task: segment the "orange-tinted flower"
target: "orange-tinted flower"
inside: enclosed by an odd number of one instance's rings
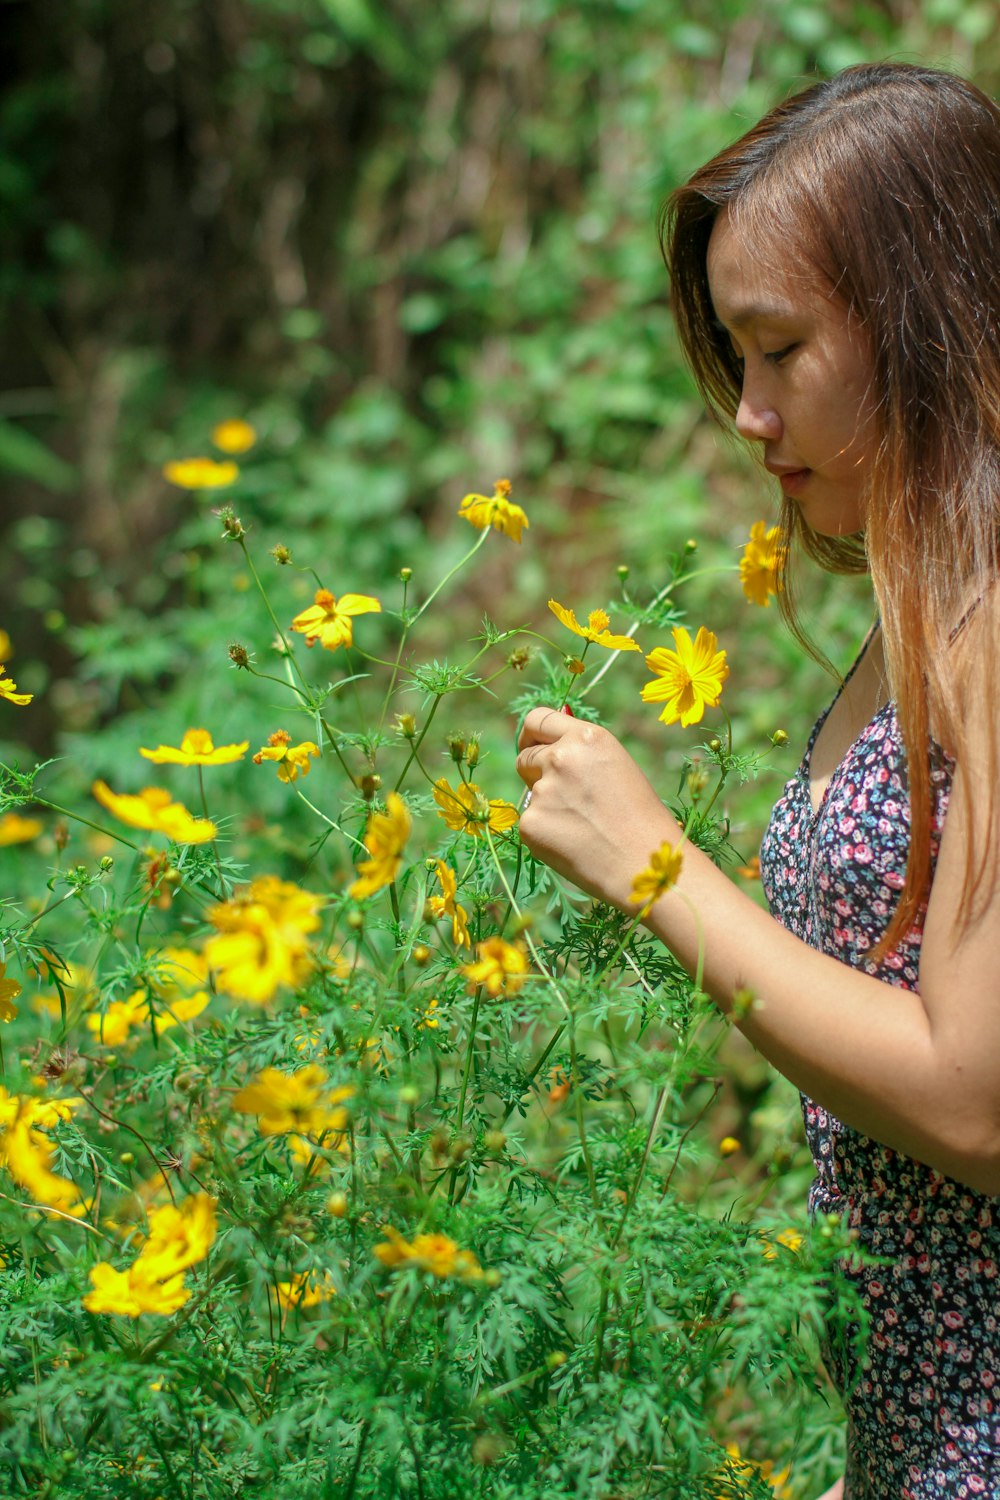
[[[610,631],[610,618],[604,610],[596,610],[589,613],[587,626],[580,626],[574,612],[551,598],[548,602],[548,607],[558,620],[579,637],[610,650],[627,651],[636,651],[641,649],[636,641],[627,635],[613,635]]]
[[[0,817],[0,848],[34,840],[42,833],[44,825],[39,819],[24,817],[16,811],[9,811]]]
[[[763,521],[756,521],[751,528],[750,538],[745,545],[739,566],[740,579],[746,598],[759,606],[768,607],[772,595],[777,595],[781,588],[779,573],[787,554],[787,548],[781,545],[781,528],[776,525],[768,529]]]
[[[332,651],[353,644],[353,617],[365,613],[382,611],[380,602],[376,597],[345,593],[338,599],[327,589],[319,589],[315,595],[314,604],[298,614],[292,622],[291,630],[305,634],[306,644],[310,648],[318,640],[324,648]]]
[[[286,783],[293,783],[300,774],[304,777],[311,769],[311,758],[317,758],[320,754],[319,747],[313,742],[304,742],[292,747],[288,733],[282,730],[269,736],[268,743],[252,757],[254,763],[260,765],[264,760],[276,763],[278,779]]]
[[[458,514],[479,530],[484,530],[491,525],[520,544],[522,531],[530,525],[524,509],[510,500],[511,485],[508,480],[502,479],[495,482],[494,494],[490,497],[474,493],[467,494],[461,502]]]
[[[512,996],[521,988],[530,966],[527,950],[522,941],[512,944],[497,936],[481,941],[476,948],[477,957],[474,962],[461,966],[461,972],[465,975],[470,991],[482,985],[493,998]]]
[[[480,1264],[472,1252],[460,1249],[457,1243],[448,1236],[438,1233],[416,1235],[412,1241],[408,1241],[391,1226],[387,1225],[381,1230],[387,1242],[374,1247],[374,1255],[386,1269],[394,1269],[411,1265],[426,1270],[440,1280],[453,1276],[469,1281],[481,1280],[483,1273]]]
[[[650,857],[649,864],[633,878],[630,901],[648,909],[660,896],[675,884],[679,876],[683,861],[682,850],[665,841]]]
[[[471,941],[468,929],[467,914],[464,908],[456,902],[457,878],[454,872],[441,859],[435,859],[437,877],[441,885],[442,895],[429,897],[428,906],[433,916],[439,918],[446,916],[451,917],[453,942],[458,946],[471,947]]]

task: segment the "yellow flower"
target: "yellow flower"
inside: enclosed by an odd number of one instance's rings
[[[630,901],[648,908],[665,892],[675,884],[679,876],[683,861],[682,850],[665,841],[650,857],[649,864],[633,878]]]
[[[770,1460],[760,1464],[742,1458],[738,1444],[731,1442],[726,1444],[727,1459],[722,1472],[725,1478],[748,1478],[758,1476],[767,1482],[776,1500],[792,1500],[793,1491],[786,1485],[792,1472],[788,1466],[776,1472]],[[727,1488],[726,1495],[731,1492]]]
[[[34,699],[32,694],[17,693],[16,683],[6,675],[6,668],[0,663],[0,697],[16,705],[23,706],[28,704]]]
[[[511,485],[507,479],[496,480],[492,497],[471,493],[464,497],[457,514],[482,531],[491,525],[520,544],[522,529],[528,528],[530,524],[524,510],[510,500]]]
[[[311,769],[310,757],[317,758],[320,754],[319,747],[313,742],[303,742],[296,746],[290,744],[290,736],[282,729],[269,736],[267,745],[251,757],[256,765],[266,760],[277,763],[277,774],[279,779],[286,783],[293,783],[300,774],[304,777]]]
[[[59,1099],[40,1099],[24,1095],[11,1094],[0,1085],[0,1130],[6,1130],[18,1123],[34,1129],[51,1129],[60,1122],[70,1119],[83,1101],[80,1096],[70,1096]]]
[[[453,942],[458,946],[471,947],[471,942],[467,922],[467,913],[461,905],[456,903],[457,877],[442,860],[436,858],[435,863],[437,876],[442,890],[442,895],[429,897],[428,906],[435,919],[450,915],[452,922],[452,930]]]
[[[216,1201],[206,1193],[202,1192],[186,1197],[179,1207],[169,1203],[149,1210],[149,1233],[139,1257],[149,1265],[155,1263],[160,1277],[180,1272],[205,1259],[216,1235]]]
[[[555,601],[550,599],[547,606],[560,622],[581,638],[610,650],[627,651],[635,651],[640,649],[638,643],[628,636],[610,634],[610,619],[604,610],[596,610],[589,613],[587,626],[580,626],[573,611]]]
[[[781,528],[776,525],[766,530],[765,521],[756,521],[751,528],[750,538],[745,545],[739,565],[739,575],[746,599],[759,606],[768,607],[771,595],[776,595],[782,589],[778,571],[783,566],[788,549],[780,544]]]
[[[210,909],[207,916],[219,932],[205,943],[204,955],[221,991],[258,1004],[267,1003],[282,986],[294,988],[302,984],[316,963],[308,945],[308,935],[320,925],[321,898],[270,875],[256,878],[247,889],[229,901]]]
[[[257,440],[257,432],[251,424],[241,419],[231,419],[214,426],[211,435],[211,440],[218,449],[230,455],[244,453],[252,449]]]
[[[719,1154],[724,1158],[728,1157],[740,1151],[741,1147],[739,1140],[732,1136],[725,1136],[719,1143]]]
[[[176,843],[201,843],[213,839],[217,832],[216,825],[207,819],[194,817],[182,804],[171,801],[170,793],[163,788],[148,787],[137,795],[116,794],[101,780],[92,785],[93,796],[117,818],[131,827],[163,833]]]
[[[13,644],[8,632],[4,629],[0,627],[0,663],[9,661],[14,654]]]
[[[443,776],[434,785],[434,799],[440,810],[440,815],[450,829],[464,831],[478,838],[483,836],[484,827],[488,825],[491,832],[500,833],[514,826],[518,817],[517,809],[511,804],[499,799],[487,799],[477,784],[461,782],[454,790]]]
[[[21,994],[22,988],[19,982],[5,978],[6,964],[0,961],[0,1022],[8,1022],[14,1019],[18,1013],[18,1009],[12,1002]]]
[[[437,1010],[439,1003],[436,998],[432,998],[423,1012],[421,1018],[417,1023],[417,1029],[437,1029],[440,1024],[439,1019],[435,1013]]]
[[[0,1159],[13,1179],[28,1193],[35,1204],[78,1215],[85,1211],[81,1195],[75,1183],[54,1173],[51,1166],[54,1152],[51,1142],[30,1125],[30,1112],[26,1117],[18,1118],[4,1133],[0,1141]]]
[[[206,987],[208,967],[205,958],[190,949],[168,947],[158,953],[148,972],[149,983],[155,1000],[155,1025],[158,1033],[194,1018],[208,1005],[210,997]]]
[[[374,1247],[374,1255],[386,1269],[395,1269],[402,1266],[413,1265],[426,1270],[439,1279],[455,1276],[464,1280],[474,1281],[482,1278],[482,1269],[473,1252],[461,1250],[455,1241],[443,1234],[417,1234],[411,1243],[387,1224],[382,1231],[388,1242]]]
[[[181,1274],[161,1282],[151,1275],[149,1263],[142,1263],[140,1258],[129,1270],[117,1271],[107,1262],[100,1262],[90,1269],[89,1274],[93,1290],[82,1298],[83,1307],[91,1313],[114,1314],[136,1318],[145,1313],[168,1316],[180,1309],[191,1295]]]
[[[355,900],[361,900],[393,882],[398,875],[404,847],[411,831],[412,819],[403,799],[391,791],[387,796],[385,812],[373,811],[366,826],[364,844],[370,858],[360,862],[357,868],[358,877],[350,886],[348,894]]]
[[[293,1274],[290,1281],[276,1283],[276,1292],[279,1305],[283,1310],[310,1307],[330,1298],[336,1292],[330,1274],[315,1271]]]
[[[339,1105],[355,1091],[347,1085],[326,1094],[327,1073],[316,1064],[310,1064],[291,1074],[285,1074],[274,1068],[264,1068],[254,1080],[235,1095],[233,1102],[236,1111],[257,1115],[261,1132],[266,1135],[277,1135],[292,1132],[316,1137],[328,1132],[340,1133],[346,1129],[349,1117],[346,1110]]]
[[[215,747],[210,733],[203,729],[193,728],[186,731],[178,748],[162,745],[153,750],[140,748],[140,755],[157,764],[176,764],[188,766],[218,765],[234,762],[242,758],[248,749],[248,741],[237,744]]]
[[[676,626],[672,632],[676,650],[657,648],[646,657],[646,666],[656,674],[656,679],[644,687],[641,694],[643,701],[665,704],[659,720],[669,725],[678,721],[685,727],[701,721],[706,706],[716,706],[721,696],[722,686],[729,674],[725,651],[719,651],[716,635],[701,626],[693,643],[687,630]]]
[[[162,469],[163,476],[169,483],[187,490],[213,489],[226,487],[235,482],[239,475],[239,467],[232,461],[221,462],[205,457],[192,457],[168,462]]]
[[[795,1254],[803,1244],[803,1235],[793,1228],[789,1227],[773,1236],[773,1243],[779,1245]],[[773,1260],[776,1256],[776,1252],[771,1243],[765,1242],[763,1253],[764,1259]]]
[[[150,1210],[148,1235],[137,1259],[127,1271],[117,1271],[105,1261],[100,1263],[89,1272],[94,1289],[83,1299],[84,1308],[95,1313],[110,1313],[133,1317],[146,1313],[168,1315],[178,1310],[191,1297],[182,1272],[206,1257],[216,1235],[215,1200],[203,1192],[185,1198],[179,1207],[170,1204]]]
[[[41,820],[33,818],[26,818],[15,811],[9,811],[0,818],[0,848],[33,840],[41,834],[44,826]]]
[[[87,1028],[103,1046],[119,1047],[126,1041],[133,1026],[149,1022],[149,1008],[146,989],[140,988],[125,1000],[111,1002],[103,1012],[89,1014],[86,1018]]]
[[[317,639],[324,648],[332,651],[353,644],[353,632],[352,617],[369,612],[381,612],[382,607],[378,598],[356,594],[345,594],[338,599],[326,589],[319,589],[315,595],[314,604],[298,614],[292,622],[291,630],[305,634],[307,647],[312,647]]]
[[[471,991],[482,984],[491,997],[512,996],[520,990],[530,966],[527,951],[523,943],[512,944],[500,937],[493,937],[480,942],[476,947],[477,960],[460,967],[466,978]]]

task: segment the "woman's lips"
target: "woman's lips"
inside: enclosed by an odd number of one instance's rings
[[[807,468],[790,470],[782,470],[777,472],[777,477],[785,495],[793,498],[799,495],[807,482],[812,470]]]

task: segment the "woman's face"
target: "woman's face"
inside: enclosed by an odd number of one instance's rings
[[[708,246],[707,271],[714,310],[743,366],[743,385],[735,426],[744,438],[763,444],[763,465],[777,477],[784,493],[800,507],[804,521],[815,532],[832,537],[863,530],[862,496],[877,443],[869,354],[860,331],[850,324],[844,304],[833,298],[820,279],[791,262],[787,275],[772,268],[781,261],[777,246],[768,244],[762,256],[732,228],[727,213],[717,219]]]

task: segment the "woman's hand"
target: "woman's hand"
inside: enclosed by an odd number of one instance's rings
[[[680,837],[679,827],[631,756],[609,731],[550,708],[535,708],[528,713],[519,737],[517,771],[532,793],[519,821],[521,839],[531,853],[595,897],[627,910],[633,878],[665,840],[675,843]]]

